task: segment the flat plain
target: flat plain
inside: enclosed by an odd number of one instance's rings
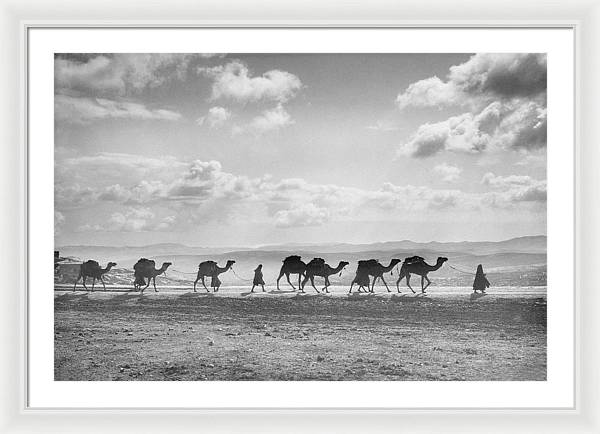
[[[426,296],[411,293],[389,294],[379,287],[376,294],[346,294],[347,289],[333,288],[332,295],[304,294],[268,288],[266,293],[251,293],[246,289],[222,291],[217,294],[187,290],[162,290],[157,294],[150,288],[143,294],[116,290],[88,292],[55,291],[54,305],[55,313],[54,336],[55,360],[55,380],[91,380],[192,381],[215,380],[431,380],[435,381],[454,380],[546,380],[546,305],[545,288],[510,288],[475,297],[468,287],[442,291],[432,287]]]

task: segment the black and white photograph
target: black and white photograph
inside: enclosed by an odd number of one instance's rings
[[[547,54],[541,53],[54,53],[54,381],[547,381]]]

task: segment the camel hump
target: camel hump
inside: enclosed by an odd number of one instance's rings
[[[216,262],[211,260],[206,260],[208,261],[204,261],[199,264],[199,268],[204,267],[214,267],[218,264]]]
[[[155,262],[154,260],[150,260],[146,258],[140,258],[134,266],[133,268],[137,271],[143,269],[150,267],[154,267],[155,266]]]
[[[413,256],[411,257],[405,258],[404,263],[411,264],[420,262],[424,262],[424,258],[423,258],[419,256]]]
[[[98,262],[94,260],[88,260],[83,264],[89,267],[100,267]]]
[[[284,263],[289,262],[297,262],[301,260],[301,256],[296,255],[292,255],[287,257],[283,260]]]
[[[358,263],[359,267],[372,266],[377,265],[379,262],[375,259],[371,259],[367,260],[359,260]]]
[[[309,264],[316,265],[323,265],[325,264],[325,260],[322,258],[313,258],[309,263]]]

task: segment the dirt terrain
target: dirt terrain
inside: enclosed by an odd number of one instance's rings
[[[233,296],[182,291],[138,294],[133,292],[77,292],[55,291],[55,380],[140,380],[144,381],[197,380],[546,380],[546,306],[545,297],[500,294],[474,298],[467,292],[447,295],[377,294],[299,295],[282,291],[253,294],[244,293]]]

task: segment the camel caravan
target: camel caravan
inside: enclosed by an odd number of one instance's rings
[[[357,285],[357,292],[363,292],[374,293],[374,288],[377,281],[381,280],[388,292],[392,292],[384,278],[384,274],[393,273],[393,269],[401,263],[396,282],[397,293],[400,293],[400,282],[406,278],[406,285],[412,292],[416,293],[410,283],[411,275],[421,276],[421,292],[425,293],[431,283],[428,274],[441,268],[448,258],[438,257],[435,265],[427,264],[424,258],[417,255],[403,259],[391,259],[388,265],[383,265],[377,259],[359,260],[356,269],[355,276],[350,284],[349,295]],[[341,275],[350,262],[341,261],[334,267],[326,263],[323,258],[314,258],[306,264],[299,255],[292,255],[284,258],[276,283],[277,290],[280,290],[279,282],[284,275],[293,290],[303,292],[308,282],[317,293],[329,293],[330,282],[329,277],[337,274]],[[134,290],[143,293],[152,282],[155,292],[159,292],[156,286],[156,277],[164,273],[172,263],[164,262],[160,268],[156,268],[156,261],[141,257],[134,266]],[[219,266],[217,262],[210,260],[199,263],[192,291],[197,292],[196,288],[199,281],[206,291],[211,292],[206,285],[205,279],[210,277],[210,286],[213,292],[218,292],[222,283],[218,276],[232,269],[235,261],[229,259],[224,267]],[[89,260],[81,264],[79,275],[72,290],[75,291],[77,283],[83,278],[83,286],[87,291],[86,278],[93,277],[92,292],[97,279],[101,282],[106,291],[105,283],[102,276],[117,264],[110,261],[105,268],[101,268],[97,261]],[[265,292],[261,263],[254,271],[254,279],[247,279],[253,283],[251,293],[256,286],[261,286]],[[315,285],[316,277],[324,279],[324,286],[320,291]],[[290,279],[290,275],[298,275],[298,287],[296,288]]]

